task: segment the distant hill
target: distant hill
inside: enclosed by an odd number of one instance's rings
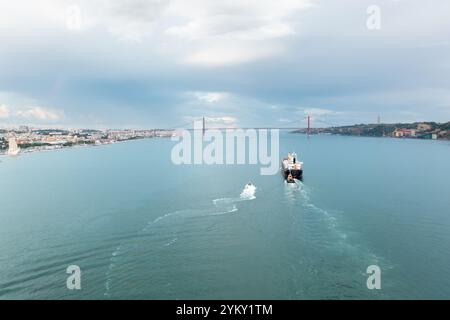
[[[429,122],[417,122],[413,123],[378,124],[357,124],[348,126],[344,126],[324,128],[314,128],[310,129],[310,134],[333,134],[357,136],[380,137],[389,137],[408,138],[431,139],[443,139],[450,140],[450,122],[443,123]],[[293,132],[297,133],[306,133],[308,129],[300,129]]]

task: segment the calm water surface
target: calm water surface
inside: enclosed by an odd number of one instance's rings
[[[73,148],[59,151],[24,154],[15,158],[0,157],[0,299],[232,299],[407,299],[450,298],[450,146],[449,142],[330,136],[281,135],[281,156],[294,149],[305,163],[305,180],[295,187],[285,185],[280,175],[260,176],[258,166],[174,166],[169,158],[173,143],[168,139],[141,140],[99,147]],[[66,267],[73,263],[82,268],[82,291],[66,290]],[[366,268],[374,263],[382,269],[382,289],[371,291],[366,288]],[[254,198],[240,198],[243,187],[250,180],[258,187]]]

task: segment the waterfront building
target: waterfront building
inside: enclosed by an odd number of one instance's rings
[[[415,137],[416,135],[416,130],[412,129],[406,129],[400,128],[402,129],[398,129],[394,130],[393,135],[393,136],[398,138],[405,137]]]

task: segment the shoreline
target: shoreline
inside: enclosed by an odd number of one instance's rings
[[[25,154],[29,154],[43,152],[48,152],[79,148],[96,147],[100,147],[108,145],[112,145],[118,143],[124,143],[132,141],[152,139],[157,137],[143,137],[141,138],[137,138],[125,140],[116,141],[112,142],[106,142],[98,144],[93,143],[91,144],[79,144],[68,146],[61,146],[63,145],[51,147],[47,146],[43,147],[32,147],[23,149],[16,155],[8,155],[6,149],[4,152],[0,152],[0,157],[16,157]]]
[[[450,142],[450,139],[431,139],[415,137],[404,137],[382,136],[360,135],[343,134],[339,133],[326,133],[322,132],[318,133],[311,133],[309,134],[305,132],[299,132],[293,131],[289,133],[292,134],[299,134],[308,136],[331,136],[352,137],[364,138],[389,139],[395,140],[422,141],[438,141],[443,142],[447,141]]]
[[[381,137],[385,137],[427,140],[450,140],[450,122],[441,123],[433,122],[415,122],[413,123],[387,123],[365,124],[358,124],[342,126],[334,126],[317,128],[313,128],[308,125],[308,128],[303,128],[291,131],[294,133],[315,134],[328,134],[350,136]]]

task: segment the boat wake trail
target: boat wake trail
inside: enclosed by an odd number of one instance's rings
[[[165,234],[170,233],[173,237],[167,240],[160,246],[166,248],[176,244],[179,238],[179,233],[183,230],[182,226],[189,220],[196,218],[209,217],[236,213],[238,211],[237,202],[247,201],[256,199],[256,186],[248,184],[242,191],[239,197],[231,198],[221,198],[212,200],[213,207],[210,203],[201,208],[183,209],[167,213],[147,222],[145,226],[140,230],[131,238],[120,243],[111,254],[110,263],[106,272],[105,290],[104,297],[110,297],[110,290],[113,272],[118,263],[118,260],[126,253],[138,245],[137,239],[151,236],[156,232],[152,232],[153,228],[161,228],[168,229],[160,234]],[[155,239],[156,242],[164,239]]]
[[[319,233],[314,233],[309,240],[318,242],[323,249],[328,251],[330,256],[335,256],[351,265],[359,267],[366,267],[372,264],[378,265],[382,265],[384,270],[389,270],[393,268],[392,263],[380,256],[376,255],[370,247],[364,243],[363,236],[353,229],[351,223],[347,225],[345,218],[337,211],[331,212],[314,203],[310,189],[301,182],[297,182],[298,188],[288,188],[286,195],[289,201],[296,193],[297,197],[296,203],[305,209],[303,212],[308,216],[302,218],[302,223],[309,224],[312,230],[320,230],[321,227],[325,228]],[[365,268],[359,275],[365,277]]]
[[[337,238],[343,240],[347,239],[347,234],[341,230],[337,223],[337,218],[327,210],[320,207],[313,203],[310,196],[311,191],[301,182],[299,181],[296,183],[297,187],[293,189],[290,189],[291,195],[295,192],[300,194],[301,198],[301,204],[307,211],[307,212],[319,215],[320,219],[325,222],[327,228],[331,230]]]
[[[255,192],[256,194],[256,188],[257,187],[252,184],[247,184],[242,191],[239,197],[229,198],[224,198],[214,199],[213,202],[214,205],[217,209],[226,211],[230,212],[234,212],[238,211],[236,204],[240,202],[253,200],[256,199]]]

